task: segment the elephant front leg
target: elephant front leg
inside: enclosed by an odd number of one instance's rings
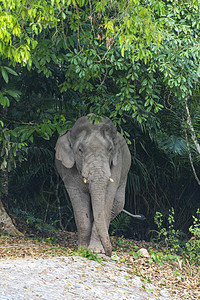
[[[91,236],[89,246],[88,248],[92,250],[92,251],[96,253],[100,253],[105,254],[105,251],[99,236],[96,228],[95,223],[93,223]],[[116,189],[110,189],[108,195],[106,196],[105,210],[105,214],[107,229],[108,231],[110,223],[112,215],[112,209],[114,200],[115,190]]]
[[[83,247],[87,248],[89,244],[92,230],[92,222],[91,209],[90,198],[88,194],[82,193],[79,189],[75,188],[67,188],[68,193],[72,204],[74,215],[78,233],[78,247],[79,249]]]
[[[105,251],[102,244],[98,234],[96,228],[95,224],[93,223],[91,236],[90,241],[88,248],[91,250],[96,253],[100,253],[105,254]]]

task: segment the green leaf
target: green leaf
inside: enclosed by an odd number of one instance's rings
[[[124,47],[124,45],[121,49],[121,54],[123,58],[124,56],[124,49],[125,51]]]
[[[4,159],[1,165],[1,168],[0,169],[5,170],[7,166],[7,162],[6,159]]]
[[[2,68],[1,66],[1,72],[4,79],[7,84],[8,82],[8,74],[3,66]]]
[[[14,98],[19,98],[19,92],[18,91],[10,90],[6,90],[7,93]]]
[[[3,133],[4,133],[4,138],[5,136],[6,141],[10,141],[10,133],[9,132],[5,130]]]
[[[18,76],[18,74],[12,69],[8,67],[4,66],[4,70],[5,68],[9,73],[13,75]]]
[[[113,69],[110,69],[109,74],[110,77],[113,73]]]
[[[0,103],[3,107],[4,109],[7,105],[8,108],[10,106],[10,102],[8,98],[5,96],[0,95]]]

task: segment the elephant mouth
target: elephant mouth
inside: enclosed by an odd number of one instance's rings
[[[87,178],[83,177],[83,181],[85,184],[89,182],[89,180]],[[108,180],[112,183],[115,181],[113,180],[110,176]]]

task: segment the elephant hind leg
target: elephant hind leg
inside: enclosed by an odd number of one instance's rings
[[[115,198],[114,200],[112,209],[111,214],[111,221],[123,210],[125,202],[125,196],[126,180],[124,183],[119,186],[116,192]]]

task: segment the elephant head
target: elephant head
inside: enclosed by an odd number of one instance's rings
[[[113,182],[111,175],[111,168],[117,165],[118,156],[117,131],[110,119],[101,119],[101,122],[94,124],[88,120],[88,115],[77,120],[72,129],[66,132],[59,139],[56,146],[56,158],[61,161],[66,168],[71,168],[74,166],[84,182],[88,185],[88,189],[91,196],[92,209],[95,226],[100,239],[105,251],[105,255],[111,256],[112,249],[108,232],[109,220],[110,222],[109,216],[106,216],[106,212],[104,208],[106,199],[105,200],[106,191],[109,181]]]

